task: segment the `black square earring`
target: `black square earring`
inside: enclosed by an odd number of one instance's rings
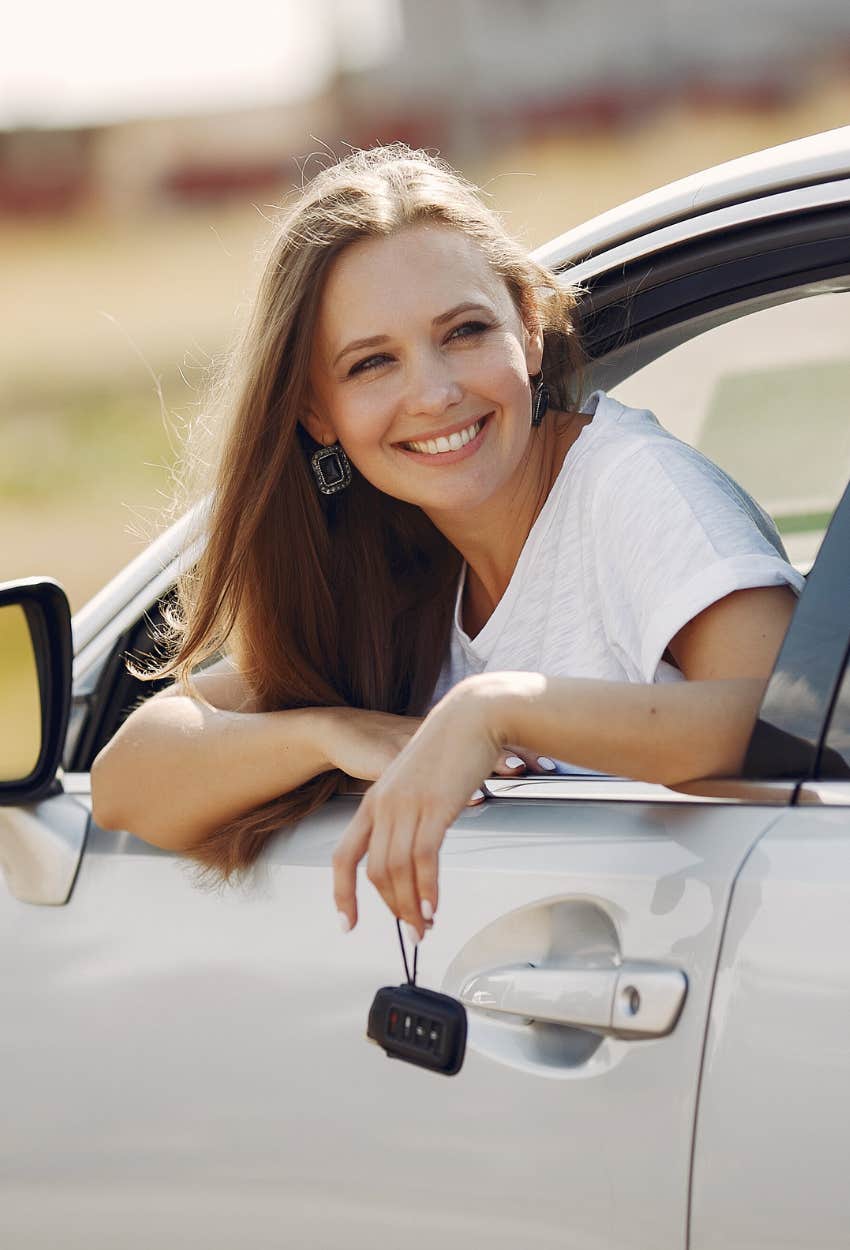
[[[332,495],[346,488],[351,482],[351,470],[350,463],[341,445],[337,441],[334,445],[320,449],[311,455],[311,464],[320,490],[323,494]]]
[[[533,427],[539,427],[548,409],[550,400],[549,389],[543,381],[542,370],[538,376],[540,380],[534,391],[532,401],[532,414],[531,423]],[[529,379],[534,382],[535,378]]]

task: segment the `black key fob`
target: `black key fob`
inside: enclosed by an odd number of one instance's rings
[[[467,1016],[463,1004],[452,997],[407,983],[396,987],[384,987],[378,990],[369,1013],[367,1036],[383,1048],[387,1055],[448,1075],[456,1075],[460,1070],[464,1059],[467,1033]]]

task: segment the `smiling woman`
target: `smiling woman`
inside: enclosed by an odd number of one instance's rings
[[[94,763],[92,791],[95,819],[181,851],[225,878],[254,862],[271,836],[359,778],[374,781],[335,854],[335,897],[344,928],[356,923],[355,872],[368,851],[368,873],[391,909],[421,934],[438,906],[438,851],[447,828],[485,776],[528,766],[538,757],[664,783],[735,771],[744,752],[759,698],[802,583],[770,522],[744,491],[645,412],[618,404],[600,391],[583,397],[575,293],[529,257],[467,182],[435,158],[396,145],[353,154],[315,177],[277,224],[251,317],[218,385],[219,419],[199,427],[194,446],[204,554],[180,583],[165,663],[147,676],[177,675],[178,683],[137,708]],[[221,651],[225,670],[193,677],[193,669]]]

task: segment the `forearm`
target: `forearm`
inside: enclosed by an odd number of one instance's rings
[[[535,752],[603,772],[669,785],[703,777],[735,775],[740,769],[767,680],[762,678],[682,682],[646,685],[586,679],[550,678],[535,673],[498,673],[469,679],[481,683],[478,693],[483,697],[487,722],[499,744],[515,743]]]
[[[332,767],[322,746],[324,709],[301,709],[261,713],[231,712],[212,707],[183,695],[151,699],[132,714],[94,761],[91,777],[94,819],[105,828],[123,828],[156,845],[182,851],[234,817],[291,790]]]

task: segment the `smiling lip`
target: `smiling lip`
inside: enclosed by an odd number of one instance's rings
[[[427,438],[412,440],[421,443],[441,437],[448,437],[453,433],[458,433],[479,421],[482,425],[474,438],[460,448],[443,452],[431,453],[416,451],[400,443],[395,446],[404,454],[422,463],[427,462],[438,466],[451,464],[475,452],[480,444],[489,426],[492,411],[476,419],[457,424]]]

